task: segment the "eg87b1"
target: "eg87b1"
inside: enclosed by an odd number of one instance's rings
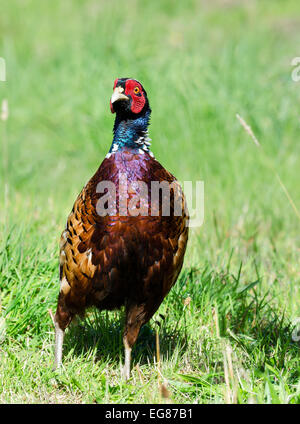
[[[170,408],[166,409],[150,409],[150,419],[155,418],[159,419],[161,418],[168,419],[168,418],[172,419],[176,418],[181,419],[192,418],[192,409],[176,408]]]

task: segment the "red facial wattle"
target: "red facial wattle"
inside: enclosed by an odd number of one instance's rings
[[[110,107],[111,113],[115,113],[111,100],[110,101]]]
[[[125,93],[126,95],[130,95],[132,99],[131,106],[131,110],[132,112],[137,114],[137,113],[141,112],[146,102],[143,90],[141,84],[134,80],[127,80],[125,86]],[[139,90],[139,93],[135,93],[135,90],[136,86]]]

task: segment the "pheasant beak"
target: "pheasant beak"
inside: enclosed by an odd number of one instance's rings
[[[118,101],[123,100],[129,100],[129,96],[128,98],[124,93],[123,95],[124,90],[123,87],[119,86],[114,89],[111,99],[111,104],[113,104]]]

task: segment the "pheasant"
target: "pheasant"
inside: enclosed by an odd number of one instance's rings
[[[93,306],[101,310],[111,310],[125,307],[125,326],[123,336],[125,352],[125,365],[123,371],[126,381],[130,376],[131,352],[142,326],[149,321],[175,283],[182,268],[188,237],[188,224],[189,218],[184,196],[178,181],[155,158],[151,151],[148,130],[151,111],[146,92],[141,83],[134,79],[120,78],[115,80],[110,104],[111,112],[116,114],[111,148],[96,173],[85,186],[77,198],[68,219],[60,240],[60,287],[55,318],[55,368],[61,366],[64,334],[73,317],[78,314],[83,315],[86,308]]]

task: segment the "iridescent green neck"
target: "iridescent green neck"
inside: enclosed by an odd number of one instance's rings
[[[148,130],[151,110],[148,110],[141,116],[135,119],[125,119],[117,114],[113,130],[114,134],[113,141],[109,153],[111,153],[124,147],[137,148],[149,145]]]

